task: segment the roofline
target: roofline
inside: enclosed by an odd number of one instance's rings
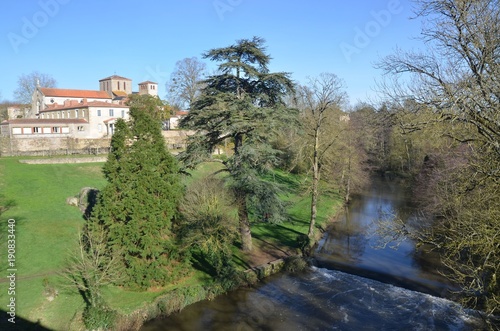
[[[124,80],[132,81],[131,79],[121,76],[116,75],[112,75],[112,76],[107,77],[99,80],[99,82],[106,80],[109,80],[114,78]]]
[[[43,119],[32,118],[28,119],[14,119],[8,120],[1,122],[1,125],[7,125],[5,124],[16,125],[14,124],[21,125],[26,125],[37,124],[41,125],[56,124],[88,124],[89,122],[84,119]]]

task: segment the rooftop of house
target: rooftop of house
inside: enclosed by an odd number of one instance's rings
[[[155,84],[157,85],[158,83],[150,81],[145,81],[137,84],[140,85],[151,84]]]
[[[116,80],[114,79],[123,80],[132,81],[131,79],[124,77],[116,75],[112,75],[112,76],[107,77],[99,80],[99,82],[107,80]]]
[[[46,109],[40,111],[41,113],[46,112],[61,110],[71,109],[84,108],[92,107],[113,108],[130,108],[127,105],[120,103],[119,104],[115,103],[99,101],[87,101],[87,99],[84,99],[80,102],[73,100],[65,100],[64,104],[59,104],[55,103],[55,104],[48,105]]]
[[[53,88],[40,88],[41,92],[47,97],[65,97],[88,98],[94,98],[107,99],[111,99],[111,96],[106,91],[90,90],[63,89]]]
[[[46,119],[28,118],[24,118],[22,119],[12,119],[1,122],[2,125],[6,124],[17,125],[28,125],[35,124],[40,125],[63,124],[87,124],[88,122],[84,119]]]
[[[177,111],[175,114],[175,116],[179,116],[179,117],[187,115],[189,112],[184,110],[179,110],[181,111]]]

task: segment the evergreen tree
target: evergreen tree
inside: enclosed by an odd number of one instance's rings
[[[180,181],[176,159],[167,151],[157,116],[157,106],[147,100],[143,103],[135,101],[130,110],[131,120],[128,124],[119,118],[111,144],[112,150],[103,169],[108,183],[99,196],[98,202],[93,212],[90,222],[103,225],[107,232],[109,249],[113,252],[120,252],[127,275],[125,285],[145,287],[173,280],[183,268],[181,263],[177,263],[177,254],[171,227],[171,221],[182,193],[182,187]]]
[[[180,156],[186,167],[192,167],[209,157],[215,146],[229,139],[234,143],[234,152],[224,163],[230,176],[233,190],[237,202],[240,230],[243,250],[248,251],[252,249],[249,215],[251,209],[258,218],[279,221],[283,214],[283,206],[277,196],[277,187],[270,182],[262,179],[272,165],[276,164],[278,152],[269,143],[272,137],[290,114],[283,101],[283,97],[294,88],[288,73],[270,73],[268,67],[270,56],[265,53],[264,39],[255,37],[250,40],[246,39],[238,40],[236,44],[227,47],[212,49],[202,56],[218,63],[218,74],[211,76],[204,81],[205,86],[200,96],[192,106],[190,112],[181,122],[181,127],[197,130],[197,134],[191,137],[186,152]]]

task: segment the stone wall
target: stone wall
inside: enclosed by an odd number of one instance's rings
[[[86,139],[66,137],[53,137],[49,138],[37,137],[17,137],[13,138],[7,137],[1,137],[0,146],[0,156],[41,156],[60,155],[83,154],[104,154],[109,152],[110,139],[106,138],[98,139]]]
[[[171,149],[178,149],[185,148],[186,146],[186,141],[187,137],[192,135],[196,132],[195,131],[185,130],[165,130],[167,131],[162,131],[162,134],[165,139],[168,148]]]
[[[107,156],[96,156],[92,157],[71,157],[53,158],[31,159],[19,160],[20,163],[29,164],[65,164],[88,163],[102,163],[107,161]]]
[[[37,136],[23,137],[17,136],[11,138],[7,136],[0,136],[0,156],[40,156],[61,155],[84,154],[105,154],[109,152],[111,138],[89,139],[66,137],[41,137]],[[163,136],[169,149],[176,149],[185,148],[186,138],[194,133],[195,131],[173,130],[171,131],[162,131]]]

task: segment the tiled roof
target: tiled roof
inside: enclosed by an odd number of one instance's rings
[[[113,94],[117,96],[127,96],[129,95],[125,92],[123,91],[112,91]]]
[[[50,105],[45,109],[40,111],[41,113],[46,112],[61,110],[69,109],[86,108],[91,107],[114,108],[129,108],[129,106],[114,103],[99,101],[94,101],[88,102],[86,101],[82,102],[78,102],[72,101],[74,102],[69,102],[63,105],[55,104]]]
[[[3,121],[2,124],[20,125],[41,124],[39,125],[61,124],[69,124],[73,123],[80,124],[84,124],[89,123],[84,119],[45,119],[30,118],[26,119],[12,119],[7,121]]]
[[[40,88],[41,92],[47,97],[64,97],[87,98],[93,98],[110,99],[110,95],[106,91],[88,90],[63,89],[53,88]]]
[[[186,111],[177,111],[175,115],[178,116],[184,116],[188,114],[190,112]]]
[[[140,83],[137,85],[150,84],[158,84],[155,82],[149,81],[145,81]]]
[[[100,80],[99,81],[109,80],[111,79],[115,79],[126,80],[131,81],[131,79],[124,77],[116,75],[112,75],[112,76],[107,77]]]

